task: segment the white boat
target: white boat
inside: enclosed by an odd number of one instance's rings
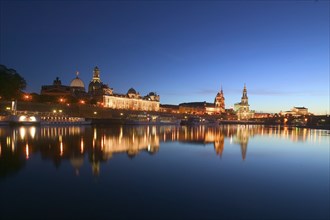
[[[19,114],[17,115],[10,115],[9,118],[9,124],[27,125],[35,125],[40,123],[40,117],[38,116],[33,115],[29,114]]]

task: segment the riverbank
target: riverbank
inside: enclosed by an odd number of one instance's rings
[[[152,111],[148,112],[144,111],[137,111],[122,109],[113,109],[89,105],[75,104],[51,104],[27,102],[17,102],[17,112],[29,114],[32,114],[39,117],[73,117],[82,118],[88,121],[91,121],[91,124],[126,124],[130,121],[132,124],[132,115],[141,116],[140,118],[148,118],[152,122],[151,118],[166,118],[175,121],[184,120],[194,115],[156,111],[158,112]],[[226,120],[230,117],[225,114],[220,115],[201,115],[200,117],[206,120],[215,120],[219,121],[219,124],[232,124],[255,125],[284,126],[303,128],[320,129],[330,130],[330,119],[329,115],[317,116],[312,115],[310,116],[302,116],[298,118],[282,116],[270,118],[257,118],[246,121],[247,120]],[[2,101],[0,104],[1,115],[7,115],[11,114],[11,102]],[[0,120],[1,121],[0,125],[6,125],[6,121]],[[141,124],[158,124],[156,123],[146,123]]]

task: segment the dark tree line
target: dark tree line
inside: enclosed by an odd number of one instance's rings
[[[26,87],[26,82],[24,78],[18,73],[13,69],[8,68],[4,65],[0,65],[0,95],[1,99],[8,100],[15,99],[19,98],[22,94],[22,89],[23,91]]]

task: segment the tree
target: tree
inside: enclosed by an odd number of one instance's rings
[[[22,94],[22,90],[26,88],[26,82],[24,78],[20,76],[20,74],[16,72],[17,71],[13,69],[9,69],[5,66],[4,65],[0,65],[0,95],[1,99],[8,100],[15,99],[19,98]]]

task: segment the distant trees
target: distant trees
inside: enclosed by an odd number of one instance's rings
[[[0,95],[1,99],[8,100],[20,98],[22,94],[22,89],[23,91],[26,87],[26,82],[24,78],[18,73],[13,69],[9,69],[5,66],[4,65],[0,65]]]

